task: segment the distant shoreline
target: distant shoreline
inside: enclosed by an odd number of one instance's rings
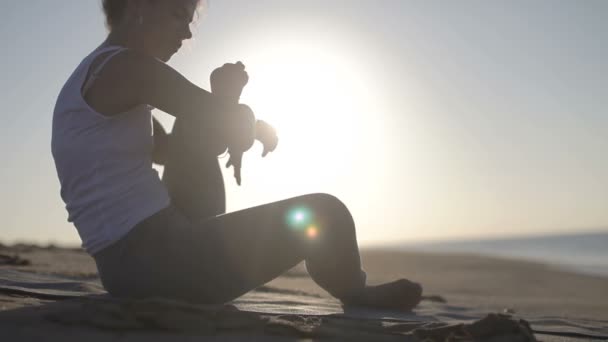
[[[524,237],[515,237],[500,239],[491,239],[439,241],[433,242],[395,244],[384,248],[392,250],[419,252],[477,255],[483,257],[494,257],[519,261],[541,263],[565,271],[608,278],[608,232],[591,232],[593,233],[569,234]]]

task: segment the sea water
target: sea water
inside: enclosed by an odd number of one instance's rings
[[[535,261],[557,266],[581,273],[608,277],[608,232],[602,233],[592,233],[572,235],[560,235],[482,240],[450,241],[415,244],[413,243],[405,245],[404,249],[414,251],[475,254],[515,259]]]

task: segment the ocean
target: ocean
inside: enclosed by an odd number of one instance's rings
[[[608,232],[570,235],[557,235],[516,238],[477,240],[432,242],[424,243],[409,243],[399,248],[410,251],[460,253],[473,254],[523,260],[540,262],[580,273],[599,276],[608,277]]]

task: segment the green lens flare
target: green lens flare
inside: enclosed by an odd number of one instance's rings
[[[308,226],[311,221],[312,217],[311,211],[304,207],[298,207],[290,209],[287,213],[286,218],[287,225],[292,229],[299,230],[304,230]]]

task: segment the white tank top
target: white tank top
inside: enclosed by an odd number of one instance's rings
[[[86,103],[82,95],[87,89],[108,60],[125,49],[117,46],[99,47],[85,58],[69,78],[59,94],[53,116],[51,147],[61,187],[61,196],[66,205],[69,222],[73,222],[81,238],[83,247],[89,254],[93,255],[123,237],[137,224],[170,204],[169,196],[157,173],[152,167],[152,155],[153,145],[151,108],[144,104],[126,112],[111,116],[105,116],[97,112]],[[87,77],[91,63],[100,55],[110,52],[104,61]]]

